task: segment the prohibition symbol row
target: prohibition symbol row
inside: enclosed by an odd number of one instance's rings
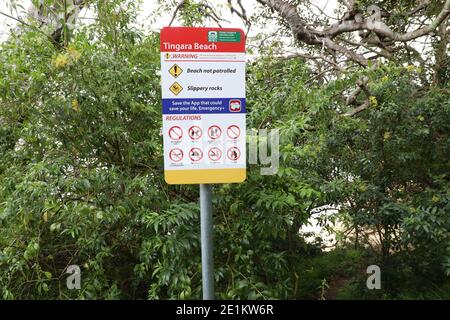
[[[172,126],[169,130],[169,138],[174,141],[180,141],[183,137],[183,129],[179,126]],[[214,125],[209,127],[207,133],[210,139],[214,140],[219,139],[222,135],[222,130],[218,125]],[[199,140],[203,135],[202,129],[198,126],[191,126],[188,131],[188,134],[191,140]],[[236,125],[232,125],[227,128],[227,134],[228,138],[235,140],[239,138],[241,134],[240,128]]]
[[[178,163],[182,161],[184,157],[184,154],[182,150],[178,148],[173,148],[175,149],[170,150],[169,155],[170,160],[176,163]],[[195,163],[201,161],[204,155],[202,150],[198,148],[192,148],[189,152],[189,157],[191,161]],[[222,150],[216,147],[214,147],[208,150],[208,157],[211,161],[216,162],[221,160],[222,156]],[[237,161],[241,155],[241,151],[236,147],[232,147],[228,149],[227,154],[228,159],[232,161]]]

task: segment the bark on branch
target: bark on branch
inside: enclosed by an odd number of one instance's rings
[[[309,45],[323,46],[330,50],[338,52],[344,55],[348,58],[364,67],[368,66],[368,59],[361,55],[341,45],[333,40],[338,36],[347,33],[358,31],[364,31],[368,33],[373,33],[387,41],[402,42],[408,42],[431,33],[443,23],[450,15],[450,0],[446,1],[441,11],[438,15],[430,24],[409,32],[403,33],[399,33],[394,31],[386,24],[382,20],[383,14],[379,7],[373,5],[368,8],[368,16],[365,17],[356,11],[355,1],[351,0],[346,1],[347,11],[339,22],[329,27],[322,30],[313,29],[307,25],[300,15],[296,6],[284,0],[256,0],[260,3],[270,8],[278,13],[288,24],[297,40]],[[421,10],[429,4],[426,0],[421,6],[417,7],[415,12]]]

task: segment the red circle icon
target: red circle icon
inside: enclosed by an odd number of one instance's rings
[[[240,128],[236,125],[230,125],[227,130],[227,134],[230,139],[238,139],[240,136],[241,132]]]
[[[230,112],[241,112],[241,100],[230,100],[229,108]]]
[[[192,140],[197,140],[201,138],[202,136],[202,129],[200,127],[196,126],[193,126],[189,128],[189,135]]]
[[[236,147],[233,147],[229,149],[227,153],[228,158],[233,161],[237,161],[240,158],[241,154],[240,150]]]
[[[174,126],[170,128],[168,132],[170,139],[173,140],[178,141],[182,139],[183,135],[183,131],[181,127],[177,126]]]
[[[203,157],[203,153],[201,149],[197,148],[192,148],[189,153],[189,158],[190,156],[191,161],[195,162],[199,162]]]
[[[210,149],[208,153],[208,156],[211,161],[219,161],[222,157],[222,152],[219,148],[215,147],[214,147]]]
[[[184,155],[182,150],[178,148],[176,148],[171,150],[170,149],[169,156],[170,160],[177,163],[182,161]]]
[[[209,127],[208,131],[208,135],[211,139],[215,140],[219,138],[222,134],[222,131],[220,127],[216,125],[212,125],[214,126]]]

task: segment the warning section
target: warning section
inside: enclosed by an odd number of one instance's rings
[[[236,183],[244,181],[246,176],[246,109],[245,86],[245,33],[239,29],[201,28],[169,28],[161,30],[161,74],[165,179],[170,184],[229,183]]]
[[[245,78],[241,77],[241,74],[245,74],[245,60],[237,61],[228,61],[212,62],[207,60],[191,61],[177,61],[176,63],[164,60],[164,56],[161,56],[162,62],[162,79],[163,99],[180,98],[208,98],[245,97]],[[218,64],[217,68],[210,68],[211,64]],[[188,67],[194,64],[198,65],[198,67]],[[235,65],[231,68],[228,66]],[[241,59],[245,59],[243,55]]]

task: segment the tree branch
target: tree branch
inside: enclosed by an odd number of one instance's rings
[[[347,57],[349,59],[359,64],[364,67],[366,67],[369,65],[368,60],[364,56],[346,48],[346,47],[340,45],[328,38],[323,38],[323,43],[327,48],[341,53]]]
[[[351,110],[343,115],[343,116],[348,117],[352,117],[361,112],[367,109],[370,105],[370,101],[367,99],[363,104],[356,108]]]
[[[369,79],[368,77],[364,77],[356,81],[356,83],[358,86],[350,95],[347,99],[346,104],[349,105],[353,105],[356,101],[360,93],[363,91],[365,92],[367,99],[370,95],[369,90],[367,86]]]
[[[265,5],[278,12],[282,18],[284,18],[289,25],[294,34],[296,39],[307,44],[312,45],[319,45],[323,43],[317,38],[313,35],[311,31],[308,31],[305,24],[298,13],[296,6],[282,0],[256,0],[261,4]]]
[[[446,0],[445,4],[438,16],[428,25],[419,28],[413,31],[402,34],[394,31],[387,25],[382,20],[383,13],[379,7],[373,5],[368,8],[369,17],[364,18],[361,14],[356,11],[356,2],[352,0],[345,1],[348,10],[339,22],[323,30],[319,30],[313,29],[306,24],[301,17],[299,13],[296,5],[284,0],[256,0],[260,3],[270,8],[278,13],[288,24],[294,35],[297,40],[306,44],[317,46],[321,45],[331,50],[341,53],[351,60],[367,68],[369,59],[363,55],[349,49],[333,41],[334,38],[344,33],[349,33],[357,31],[364,31],[368,34],[372,32],[375,34],[375,38],[380,39],[377,44],[383,51],[387,49],[382,46],[384,41],[408,42],[431,33],[450,16],[450,0]],[[415,8],[416,12],[420,11],[429,4],[429,0],[425,0],[419,7]],[[388,57],[384,52],[379,54]]]
[[[51,42],[54,44],[57,44],[52,37],[47,34],[37,27],[34,26],[18,18],[14,17],[10,15],[0,11],[0,15],[2,15],[16,21],[17,22],[25,26],[37,31],[43,35]]]
[[[361,17],[350,20],[342,21],[323,31],[312,31],[318,35],[333,38],[343,33],[365,30],[372,31],[378,34],[389,38],[395,41],[405,42],[410,41],[433,32],[450,14],[450,0],[446,0],[446,2],[440,13],[431,24],[413,31],[402,34],[393,31],[382,21],[373,15],[365,19],[361,19]]]
[[[180,0],[180,1],[176,8],[175,9],[175,10],[172,16],[171,20],[169,24],[169,26],[171,26],[176,18],[179,11],[185,4],[186,0]]]

